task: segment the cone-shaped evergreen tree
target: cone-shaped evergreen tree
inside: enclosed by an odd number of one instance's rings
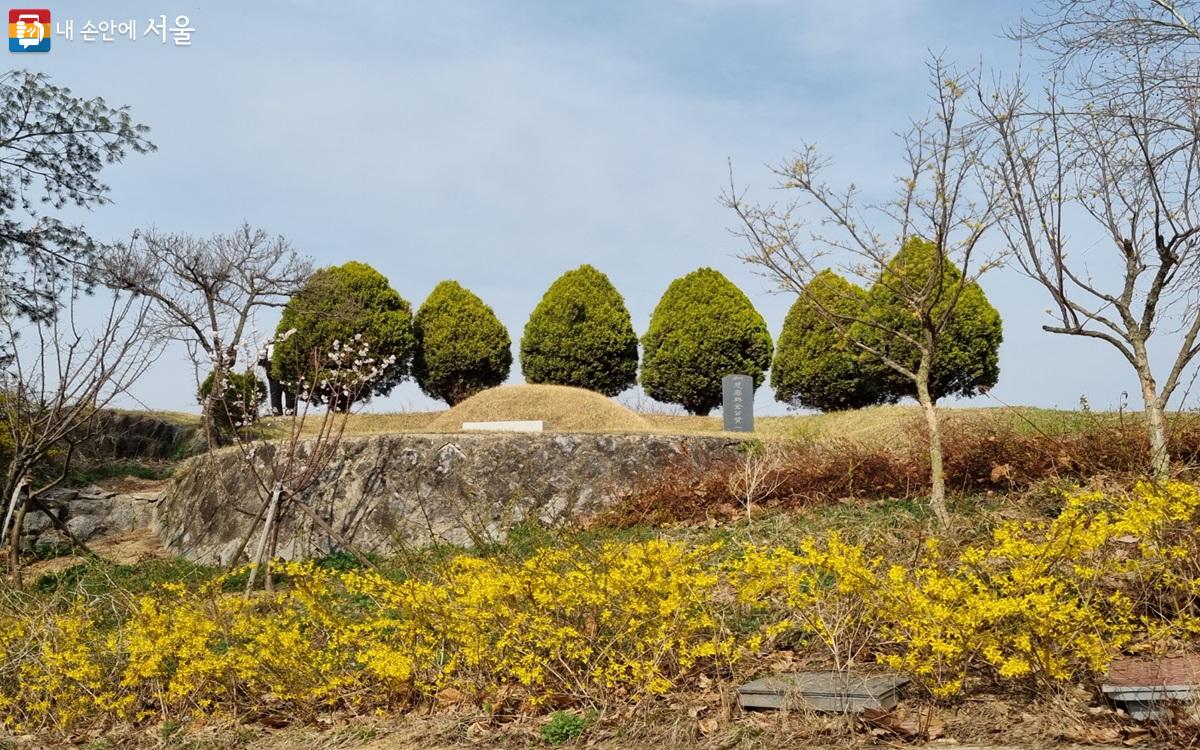
[[[912,297],[912,290],[929,289],[931,294],[940,295],[932,308],[930,318],[940,319],[950,304],[954,304],[953,312],[939,335],[930,371],[929,389],[934,400],[956,395],[969,397],[995,385],[999,377],[998,355],[1003,336],[1000,315],[987,299],[981,287],[973,282],[963,285],[956,299],[952,293],[958,286],[962,271],[949,261],[942,264],[942,284],[931,280],[935,273],[938,254],[933,244],[918,238],[909,241],[894,257],[868,293],[869,315],[879,326],[874,331],[902,332],[914,337],[921,336],[923,329],[910,304],[906,304],[896,290],[905,290],[904,296]],[[915,371],[920,359],[918,351],[900,336],[867,333],[863,339],[901,364]],[[895,375],[891,387],[895,396],[916,396],[916,386],[911,379]]]
[[[414,319],[416,346],[413,362],[413,373],[422,391],[431,397],[443,400],[452,406],[478,392],[499,385],[507,378],[512,362],[511,341],[508,333],[491,308],[476,295],[455,281],[449,280],[438,284],[418,310]]]
[[[384,276],[367,264],[352,261],[342,265],[318,270],[283,309],[272,357],[272,372],[282,384],[295,383],[302,378],[314,379],[314,352],[318,362],[325,362],[336,341],[341,346],[349,346],[359,334],[369,347],[369,356],[378,362],[394,355],[396,361],[371,383],[370,395],[386,395],[409,374],[414,342],[410,304],[395,291]]]
[[[610,396],[618,394],[636,382],[638,360],[637,341],[628,311],[621,296],[605,275],[589,264],[561,275],[549,288],[531,315],[525,327],[521,343],[521,366],[525,380],[530,383],[565,385],[589,389]]]
[[[777,399],[793,406],[828,411],[852,409],[896,400],[893,374],[891,369],[853,343],[852,338],[862,327],[853,320],[863,316],[867,308],[867,291],[830,270],[825,270],[813,277],[788,312],[778,340],[775,358],[771,370],[771,383]]]
[[[745,294],[720,273],[710,268],[702,268],[672,282],[652,314],[649,328],[642,341],[644,350],[641,383],[647,394],[656,400],[681,404],[690,414],[706,415],[722,401],[722,377],[731,374],[752,375],[756,389],[771,363],[772,341],[765,322]]]

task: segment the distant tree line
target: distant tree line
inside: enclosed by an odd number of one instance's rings
[[[745,243],[742,258],[796,296],[776,343],[747,297],[716,270],[701,268],[670,283],[639,340],[622,297],[603,273],[587,265],[566,273],[549,288],[527,322],[517,349],[526,381],[577,386],[612,395],[639,383],[649,396],[702,415],[719,405],[721,376],[745,372],[761,385],[769,369],[776,397],[795,407],[830,411],[916,398],[928,425],[932,509],[946,521],[938,402],[947,397],[977,395],[997,382],[1002,323],[977,282],[983,273],[1007,264],[1036,282],[1049,306],[1045,331],[1101,342],[1120,354],[1139,382],[1155,478],[1171,473],[1168,408],[1188,390],[1200,350],[1200,200],[1200,119],[1193,57],[1200,44],[1193,3],[1139,3],[1132,0],[1042,0],[1042,14],[1008,31],[1047,56],[1049,78],[1035,86],[1021,74],[1010,80],[929,60],[930,108],[899,135],[901,172],[893,199],[871,202],[854,186],[827,182],[828,158],[807,142],[774,168],[780,202],[755,203],[731,181],[723,198]],[[0,540],[58,479],[41,469],[51,452],[67,456],[102,406],[125,393],[166,339],[183,342],[196,366],[196,385],[211,443],[257,417],[264,399],[282,413],[301,395],[345,411],[353,400],[389,393],[403,379],[414,378],[426,394],[453,404],[506,380],[513,365],[513,341],[490,307],[455,281],[442,282],[416,312],[377,271],[359,262],[316,271],[282,238],[248,226],[207,238],[135,231],[127,241],[106,243],[65,220],[68,207],[91,209],[109,202],[101,173],[132,155],[153,152],[147,129],[124,108],[56,86],[44,75],[13,71],[0,77],[0,462],[6,511]],[[105,317],[75,319],[75,304],[93,290],[123,302]],[[258,311],[283,307],[280,327],[261,352],[251,329]],[[268,388],[253,373],[255,362],[266,367]],[[345,370],[370,371],[367,380],[342,377]],[[370,382],[353,393],[338,383]],[[1089,246],[1088,229],[1107,239]],[[112,346],[118,340],[155,346]]]
[[[854,345],[852,336],[868,334],[840,330],[814,309],[813,298],[901,328],[912,315],[892,291],[894,279],[914,280],[932,270],[933,254],[930,243],[915,239],[897,252],[885,275],[868,291],[827,270],[815,277],[808,293],[799,296],[786,318],[776,350],[766,323],[745,294],[716,269],[701,268],[673,281],[652,313],[646,334],[639,341],[623,298],[606,275],[588,264],[566,272],[552,283],[527,320],[520,343],[520,365],[526,382],[581,387],[613,397],[638,383],[654,400],[681,405],[689,414],[704,415],[721,404],[723,375],[749,374],[758,388],[769,370],[777,398],[795,407],[831,411],[892,402],[915,394],[913,384]],[[366,341],[373,357],[395,357],[388,376],[375,382],[367,397],[385,395],[406,378],[413,378],[425,394],[452,405],[508,379],[513,362],[511,337],[490,306],[456,281],[440,282],[415,313],[380,273],[360,261],[317,270],[284,307],[270,357],[264,361],[273,387],[296,393],[302,379],[314,376],[307,359],[312,351],[328,351],[353,341]],[[934,398],[975,395],[997,383],[1001,321],[977,283],[964,286],[932,364],[931,386]],[[916,369],[919,355],[900,338],[878,335],[877,346]],[[240,379],[229,381],[240,402],[260,392]],[[962,274],[950,264],[941,269],[949,279]],[[274,396],[274,412],[294,405]]]
[[[343,413],[356,401],[386,394],[411,377],[427,395],[454,404],[506,380],[515,361],[508,331],[482,299],[452,280],[440,283],[416,312],[380,273],[362,262],[316,270],[286,239],[245,224],[228,233],[205,236],[134,231],[127,241],[105,243],[54,216],[69,205],[87,209],[108,202],[102,169],[155,148],[125,108],[74,95],[39,74],[12,72],[0,80],[0,256],[0,460],[5,519],[0,532],[13,560],[24,513],[38,508],[42,494],[66,477],[74,446],[86,439],[100,409],[125,394],[169,341],[183,342],[193,362],[209,445],[236,442],[242,427],[257,419],[265,400],[277,414],[314,402]],[[852,193],[839,197],[814,178],[822,164],[807,151],[781,171],[786,187],[805,192],[851,235],[863,263],[845,267],[865,288],[808,263],[814,257],[782,217],[731,200],[758,252],[750,255],[798,293],[775,348],[766,324],[744,293],[714,269],[698,269],[670,283],[639,339],[621,295],[602,272],[586,264],[557,278],[530,315],[520,342],[520,365],[527,382],[578,386],[612,396],[639,383],[651,397],[705,415],[721,402],[721,377],[745,372],[760,386],[770,370],[777,397],[797,407],[833,410],[916,397],[929,417],[931,445],[937,445],[934,403],[947,395],[971,396],[995,383],[1002,325],[975,280],[986,265],[968,263],[982,229],[1019,212],[1009,206],[1025,195],[1024,141],[1041,131],[1009,131],[1019,91],[982,118],[994,126],[1007,159],[989,173],[1011,193],[1004,205],[984,204],[979,212],[954,189],[985,160],[978,126],[959,131],[952,116],[964,88],[940,71],[942,118],[906,137],[914,170],[907,208],[928,214],[931,221],[907,221],[899,235],[866,231],[850,213]],[[1162,407],[1197,351],[1195,318],[1175,367],[1158,392],[1142,356],[1157,310],[1194,277],[1178,273],[1192,228],[1164,235],[1156,278],[1139,324],[1129,292],[1111,299],[1125,324],[1095,315],[1054,285],[1054,277],[1076,279],[1061,257],[1042,258],[1042,240],[1006,226],[1027,267],[1044,270],[1070,335],[1100,335],[1086,327],[1093,319],[1118,331],[1107,339],[1127,353],[1144,381],[1153,429],[1162,434]],[[281,513],[299,484],[276,478],[264,486],[268,516]],[[280,326],[261,351],[252,328],[258,311],[282,307]],[[113,299],[106,316],[78,317],[76,302],[93,289]],[[1150,265],[1128,253],[1127,290]],[[57,476],[45,472],[51,454],[60,457]],[[266,389],[253,368],[258,364],[268,373]],[[929,196],[915,189],[932,179]]]

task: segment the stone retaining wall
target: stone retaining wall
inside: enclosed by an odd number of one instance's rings
[[[161,482],[139,482],[143,487],[119,492],[96,486],[54,489],[42,496],[41,500],[46,509],[67,527],[75,538],[84,543],[113,534],[141,529],[153,529],[155,525],[156,508],[162,493]],[[70,541],[41,510],[31,510],[25,517],[22,530],[22,545],[24,549],[42,552],[64,551],[70,548]]]
[[[204,450],[204,440],[197,421],[192,423],[137,412],[105,411],[99,415],[96,438],[81,446],[81,453],[85,458],[93,460],[172,460]]]
[[[707,462],[734,456],[741,441],[724,437],[545,433],[541,434],[380,435],[345,439],[324,474],[302,500],[343,537],[365,550],[383,553],[438,543],[476,545],[500,540],[515,524],[534,520],[552,526],[588,517],[617,501],[645,472],[666,471],[681,461]],[[159,537],[171,551],[206,564],[227,564],[244,537],[261,503],[254,477],[238,453],[230,451],[189,459],[177,472],[158,508]],[[292,559],[322,555],[339,546],[320,526],[294,508],[282,528],[278,553]]]

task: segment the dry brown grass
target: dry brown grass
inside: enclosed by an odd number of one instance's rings
[[[1109,709],[1093,708],[1085,690],[1042,701],[980,692],[968,707],[955,708],[937,705],[910,690],[898,710],[877,718],[816,713],[798,709],[783,711],[744,711],[737,707],[732,690],[743,677],[682,686],[666,700],[606,711],[576,740],[561,746],[614,750],[657,748],[661,750],[788,750],[799,747],[828,748],[921,747],[925,738],[938,740],[934,747],[1012,748],[1157,746],[1188,747],[1188,737],[1173,725],[1135,725]],[[216,718],[181,727],[177,725],[107,727],[64,739],[28,735],[0,741],[0,746],[33,750],[74,750],[81,748],[136,750],[465,750],[476,748],[507,750],[553,747],[540,738],[540,729],[549,717],[490,713],[467,706],[440,705],[398,716],[326,716],[316,725],[277,727],[271,722],[234,723]],[[803,667],[787,652],[778,652],[754,665],[756,671],[766,673]],[[572,713],[587,714],[585,707],[573,707]]]
[[[374,413],[365,412],[352,414],[347,417],[346,435],[367,435],[393,433],[419,433],[436,431],[431,428],[431,423],[446,411],[428,411],[424,412]],[[266,425],[279,424],[285,426],[290,423],[290,417],[270,417],[261,421]],[[320,423],[320,418],[310,418],[305,425],[305,433],[314,432]]]
[[[671,434],[723,434],[721,417],[634,412],[613,400],[588,391],[560,386],[516,385],[492,389],[476,397],[487,395],[487,401],[472,405],[473,398],[448,411],[389,413],[356,413],[347,418],[346,433],[354,435],[415,432],[457,432],[463,421],[542,419],[550,431],[632,431]],[[756,418],[754,438],[781,438],[821,439],[832,437],[888,441],[904,429],[919,413],[915,406],[886,406],[832,414],[765,416]],[[957,410],[990,414],[997,410]],[[545,399],[541,395],[550,391],[555,391],[553,398]],[[466,415],[468,403],[472,414]]]
[[[161,421],[184,426],[192,426],[199,427],[201,423],[200,416],[196,413],[162,410],[109,409],[112,413],[138,416],[157,419]]]
[[[735,520],[753,510],[795,510],[850,500],[915,499],[928,494],[929,458],[924,423],[915,411],[892,406],[889,422],[875,423],[867,437],[844,437],[832,419],[806,440],[767,440],[735,457],[702,464],[683,454],[672,465],[644,474],[630,494],[595,520],[598,525],[620,527]],[[1146,429],[1137,417],[1056,412],[981,410],[954,410],[945,415],[943,429],[947,489],[958,496],[1019,492],[1046,482],[1085,482],[1104,478],[1126,484],[1144,476],[1150,455]],[[1169,438],[1175,473],[1190,481],[1200,473],[1200,416],[1189,414],[1176,417]],[[829,416],[848,418],[851,413]]]
[[[542,419],[550,431],[645,431],[664,434],[736,434],[723,432],[720,416],[692,416],[634,411],[596,393],[559,386],[502,386],[480,394],[450,411],[394,413],[360,413],[349,416],[346,428],[347,435],[416,432],[457,432],[463,421]],[[819,443],[849,441],[871,445],[889,445],[911,439],[913,424],[921,421],[920,409],[914,405],[891,405],[824,414],[796,414],[756,417],[753,438],[770,440],[780,438]],[[994,426],[998,429],[1061,435],[1110,425],[1140,421],[1137,414],[1096,413],[1023,407],[942,408],[946,419],[957,423]],[[553,399],[541,399],[542,389],[558,389]]]
[[[463,422],[513,420],[542,420],[549,431],[614,432],[640,432],[650,430],[650,425],[642,416],[600,394],[583,389],[554,385],[503,385],[475,395],[436,417],[428,426],[435,431],[459,431]]]
[[[885,441],[890,439],[920,413],[916,406],[880,406],[851,411],[822,414],[797,414],[777,416],[759,416],[755,418],[754,438],[794,438],[819,440],[832,437],[866,441]],[[692,416],[648,413],[642,415],[654,431],[685,434],[704,433],[721,433],[723,426],[721,416]]]
[[[345,434],[356,435],[460,431],[462,421],[517,420],[543,420],[550,431],[613,432],[651,432],[663,434],[723,434],[721,416],[693,416],[632,410],[614,400],[583,389],[544,385],[508,385],[487,390],[449,410],[384,413],[360,412],[348,416]],[[922,419],[917,405],[882,405],[844,412],[756,416],[753,438],[770,440],[780,438],[823,444],[847,441],[869,445],[892,445],[911,441],[914,424]],[[977,406],[941,408],[945,420],[957,425],[1058,436],[1104,428],[1140,426],[1140,413],[1092,412],[1025,407]],[[130,412],[178,424],[199,425],[199,415],[180,412],[154,411]],[[266,417],[261,423],[269,429],[286,418]],[[1191,423],[1196,415],[1183,413],[1176,420]]]

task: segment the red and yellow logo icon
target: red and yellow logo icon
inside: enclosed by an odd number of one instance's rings
[[[52,30],[50,9],[9,9],[9,52],[46,52],[50,51]]]

